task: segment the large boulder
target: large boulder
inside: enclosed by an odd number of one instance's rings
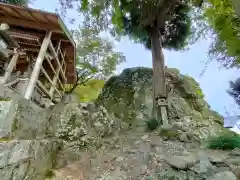
[[[129,68],[124,70],[120,75],[111,77],[105,84],[102,91],[97,100],[97,105],[105,107],[108,111],[108,112],[113,114],[118,118],[131,124],[131,125],[142,126],[144,125],[144,121],[148,120],[151,116],[153,104],[152,81],[152,68],[137,67],[135,68]],[[210,107],[204,99],[204,96],[198,83],[192,78],[186,75],[182,75],[177,69],[170,68],[166,68],[166,72],[167,82],[169,86],[173,87],[173,91],[169,94],[171,101],[169,105],[169,115],[170,123],[173,124],[177,123],[176,127],[180,127],[184,133],[184,129],[187,131],[188,135],[196,135],[198,139],[203,139],[216,134],[222,130],[223,118],[216,112],[210,109]]]

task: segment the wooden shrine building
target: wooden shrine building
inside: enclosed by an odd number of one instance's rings
[[[75,58],[76,60],[75,44],[70,34],[60,17],[56,14],[19,6],[11,5],[4,3],[0,3],[0,81],[0,85],[7,87],[16,92],[21,94],[24,98],[32,100],[40,105],[44,104],[43,100],[48,100],[55,104],[62,98],[65,84],[72,84],[76,81]]]

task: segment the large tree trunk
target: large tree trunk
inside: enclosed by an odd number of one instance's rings
[[[151,38],[152,59],[153,71],[153,116],[157,118],[157,119],[161,118],[162,121],[164,121],[162,116],[161,107],[158,107],[157,102],[156,100],[160,97],[161,98],[167,98],[166,86],[165,77],[165,69],[164,56],[162,50],[162,43],[161,36],[157,28],[152,27],[150,30],[149,34]]]

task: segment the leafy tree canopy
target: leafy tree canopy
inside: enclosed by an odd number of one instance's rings
[[[90,73],[95,73],[95,78],[97,74],[97,76],[101,79],[105,79],[112,75],[116,69],[117,65],[118,65],[125,61],[125,58],[122,53],[115,51],[113,42],[106,38],[100,37],[100,36],[97,31],[93,28],[87,28],[83,26],[78,29],[73,31],[73,36],[76,42],[77,46],[77,59],[78,67],[81,68],[88,69],[92,72]]]
[[[114,49],[114,43],[109,40],[100,36],[97,31],[93,28],[88,28],[83,26],[78,29],[72,31],[72,35],[76,43],[77,47],[77,82],[72,86],[67,88],[67,93],[71,93],[76,89],[87,89],[83,87],[89,85],[89,81],[93,79],[98,80],[106,80],[109,76],[113,75],[116,69],[117,65],[118,65],[125,61],[125,58],[122,53],[118,52]]]
[[[240,16],[238,16],[234,8],[233,0],[209,0],[205,9],[205,17],[208,23],[213,30],[213,34],[214,40],[211,46],[209,53],[210,57],[219,61],[224,67],[229,68],[235,67],[240,68]]]
[[[30,0],[0,0],[0,2],[12,4],[17,5],[24,5],[24,6],[28,5],[29,1]]]
[[[113,0],[105,1],[97,0],[93,1],[83,0],[81,5],[81,9],[91,13],[93,19],[94,18],[98,20],[93,21],[98,23],[98,26],[103,28],[110,27],[113,34],[118,37],[120,36],[129,35],[135,42],[139,42],[144,44],[147,48],[151,48],[149,36],[149,29],[152,27],[156,27],[161,35],[163,41],[162,43],[164,48],[171,49],[183,49],[188,43],[187,38],[191,33],[191,23],[190,14],[191,8],[187,1],[181,0],[183,1],[171,0],[167,1],[151,0],[140,1],[136,0]],[[105,24],[99,24],[103,22]],[[108,26],[112,24],[114,26]],[[193,1],[196,3],[198,1]]]

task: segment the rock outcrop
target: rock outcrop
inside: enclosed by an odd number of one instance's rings
[[[43,180],[51,176],[54,168],[60,168],[65,166],[73,161],[75,161],[81,156],[81,152],[89,147],[100,147],[103,142],[103,137],[116,134],[121,126],[116,120],[115,122],[112,116],[111,118],[103,107],[96,108],[94,104],[90,103],[69,103],[67,104],[61,103],[53,107],[46,109],[42,109],[36,106],[34,103],[24,99],[19,96],[15,96],[11,101],[1,101],[3,114],[2,114],[0,123],[3,136],[0,139],[0,177],[4,180]],[[7,118],[10,114],[12,118]],[[9,120],[8,123],[4,121]]]
[[[145,121],[151,117],[152,103],[152,70],[148,68],[133,68],[124,70],[119,76],[114,76],[107,81],[96,103],[83,103],[64,101],[57,105],[45,109],[41,109],[31,102],[17,96],[10,101],[0,101],[0,108],[2,112],[0,118],[0,177],[4,180],[55,180],[68,179],[77,180],[124,179],[174,180],[205,179],[215,180],[224,179],[235,180],[234,171],[239,165],[239,149],[230,152],[208,151],[199,146],[199,142],[225,131],[222,127],[223,119],[219,114],[211,110],[204,97],[198,84],[194,79],[180,74],[176,69],[167,69],[168,83],[173,86],[172,101],[169,107],[171,125],[149,133],[145,131]]]
[[[180,74],[180,72],[176,69],[166,68],[167,84],[174,89],[170,95],[171,104],[169,104],[169,111],[170,123],[183,134],[179,134],[182,140],[189,138],[200,139],[198,140],[206,139],[207,137],[215,135],[222,131],[223,119],[218,113],[210,109],[210,107],[204,99],[204,96],[197,82],[192,78],[188,76]],[[144,122],[150,118],[153,105],[152,98],[152,68],[137,67],[135,68],[125,69],[120,75],[112,77],[107,81],[102,91],[97,100],[97,104],[106,108],[109,113],[113,113],[116,117],[126,122],[136,126],[145,126]]]

